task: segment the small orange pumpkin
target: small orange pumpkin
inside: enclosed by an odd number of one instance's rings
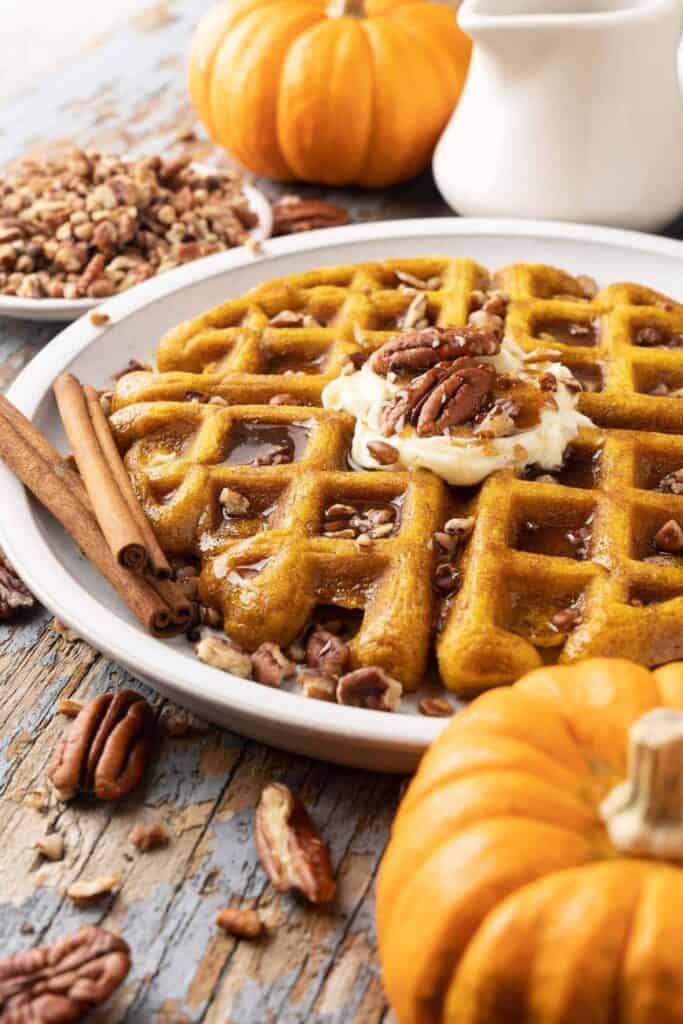
[[[541,668],[511,687],[487,692],[454,720],[429,750],[401,805],[380,873],[377,908],[380,952],[387,992],[400,1024],[679,1024],[683,1019],[683,703],[683,662],[652,672],[622,659],[593,659],[572,666]],[[630,780],[616,786],[630,768]]]
[[[210,10],[199,24],[192,46],[189,65],[189,89],[198,114],[211,137],[254,173],[284,180],[299,179],[337,185],[386,186],[412,176],[424,168],[460,94],[467,71],[471,43],[457,25],[453,8],[421,0],[333,0],[330,8],[321,0],[230,0]]]

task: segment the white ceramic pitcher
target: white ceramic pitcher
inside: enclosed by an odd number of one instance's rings
[[[683,17],[683,0],[464,0],[459,12],[459,24],[474,40],[472,63],[462,98],[434,154],[434,171],[437,184],[446,201],[460,214],[476,216],[508,216],[586,221],[648,230],[662,227],[683,211],[683,108],[675,64]]]

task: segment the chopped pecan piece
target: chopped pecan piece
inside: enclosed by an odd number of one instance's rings
[[[59,703],[57,711],[58,713],[70,718],[76,718],[83,708],[85,706],[83,702],[72,698],[62,698]]]
[[[47,860],[54,862],[59,861],[63,859],[65,846],[62,834],[58,832],[52,832],[37,840],[33,845],[36,850]]]
[[[568,632],[581,623],[581,614],[578,609],[571,607],[567,607],[556,612],[552,615],[550,621],[552,626],[556,628],[559,632]]]
[[[34,602],[33,596],[17,575],[5,556],[4,551],[0,547],[0,621],[8,619],[20,609],[33,607]]]
[[[337,635],[317,626],[311,633],[306,648],[306,661],[309,667],[316,669],[329,677],[338,677],[344,672],[348,664],[350,653],[349,647]]]
[[[251,909],[231,908],[221,909],[216,915],[215,920],[216,925],[231,935],[237,938],[255,939],[261,936],[265,930],[264,922],[257,911]]]
[[[429,326],[428,313],[428,295],[424,292],[418,292],[414,296],[404,313],[398,321],[398,325],[403,331],[410,330],[416,330],[421,331]]]
[[[461,540],[467,537],[474,530],[475,519],[472,515],[467,517],[454,517],[448,520],[444,526],[444,530],[449,534],[453,535],[457,540]]]
[[[167,846],[170,840],[170,835],[167,829],[163,824],[157,823],[151,825],[139,824],[133,827],[129,835],[129,840],[136,848],[142,852],[146,852],[163,847]]]
[[[294,664],[284,654],[277,644],[270,642],[263,642],[252,655],[253,672],[257,681],[265,685],[276,688],[281,686],[282,682],[294,673]]]
[[[446,562],[437,566],[434,573],[434,585],[438,591],[445,595],[451,595],[457,590],[460,584],[460,574],[456,565],[450,562]]]
[[[331,203],[318,199],[306,199],[296,195],[291,195],[283,197],[273,205],[273,236],[284,235],[327,227],[344,225],[349,223],[350,218],[346,210]]]
[[[93,792],[101,800],[116,800],[130,792],[142,777],[152,742],[154,718],[150,705],[138,692],[125,690],[117,694],[103,694],[90,701],[78,714],[67,737],[61,739],[57,744],[49,770],[49,777],[61,800],[69,800],[82,791]]]
[[[276,406],[297,405],[299,404],[299,399],[290,393],[279,393],[271,397],[268,404]]]
[[[660,482],[657,489],[660,491],[677,495],[683,494],[683,468],[674,471],[663,477]]]
[[[219,503],[222,508],[224,517],[240,517],[248,515],[250,508],[250,501],[245,495],[229,487],[225,487],[220,491],[219,498]]]
[[[298,888],[312,903],[327,903],[335,898],[336,886],[327,849],[303,804],[284,784],[272,783],[264,788],[256,813],[255,824],[255,841],[259,858],[274,888],[282,892]]]
[[[90,924],[48,946],[0,958],[0,1017],[9,1024],[24,1022],[45,1022],[51,1024],[68,1024],[81,1020],[92,1008],[105,1002],[125,978],[130,968],[130,954],[128,946],[122,938]]]
[[[656,347],[664,345],[666,338],[664,333],[660,328],[653,326],[641,328],[636,335],[636,344],[640,346],[649,347]]]
[[[472,357],[493,356],[499,352],[502,339],[502,331],[479,330],[470,327],[456,328],[433,328],[420,331],[408,330],[394,336],[372,354],[368,362],[371,371],[383,376],[390,372],[400,373],[408,371],[414,373],[430,369],[438,363],[449,361],[466,356]]]
[[[454,713],[454,709],[450,702],[444,698],[432,697],[425,697],[420,700],[418,705],[420,712],[426,716],[433,717],[451,717]]]
[[[396,711],[400,704],[402,693],[402,685],[396,680],[391,677],[381,668],[373,666],[353,670],[340,678],[337,688],[337,700],[341,704],[384,711]]]
[[[678,522],[674,519],[670,519],[658,530],[654,537],[654,543],[657,548],[668,553],[678,554],[683,550],[683,530]]]
[[[519,412],[517,404],[507,399],[495,403],[475,427],[474,432],[480,439],[512,436],[517,431],[515,419]]]
[[[105,896],[115,894],[119,889],[121,882],[121,875],[113,874],[89,880],[82,880],[72,883],[66,890],[66,895],[74,902],[81,905],[87,905],[95,903]]]
[[[313,669],[309,669],[299,668],[297,672],[297,680],[305,697],[313,699],[317,699],[332,702],[336,702],[336,680],[333,678]]]
[[[202,662],[243,678],[250,678],[252,673],[252,660],[250,655],[237,645],[226,638],[214,636],[206,636],[196,645],[196,654]]]
[[[441,277],[437,275],[432,276],[426,279],[421,279],[409,272],[396,269],[395,273],[396,279],[402,284],[406,286],[410,289],[421,290],[436,290],[440,288],[442,283]]]
[[[398,450],[388,443],[377,441],[367,443],[367,451],[374,460],[381,465],[393,465],[398,461],[399,455]]]

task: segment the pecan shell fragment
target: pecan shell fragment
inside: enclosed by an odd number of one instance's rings
[[[50,945],[0,959],[0,1019],[6,1024],[25,1024],[43,1022],[51,1024],[69,1024],[80,1020],[94,1007],[106,1001],[127,975],[131,964],[129,946],[122,938],[95,926],[86,926]]]
[[[62,801],[71,799],[81,792],[92,792],[101,800],[116,800],[130,792],[142,777],[148,757],[153,736],[154,718],[151,706],[139,693],[131,690],[124,690],[117,694],[102,694],[84,706],[75,719],[68,735],[57,743],[49,771],[49,778]]]
[[[281,892],[298,889],[313,903],[327,903],[335,898],[336,886],[327,849],[302,802],[284,784],[272,783],[264,788],[256,813],[255,826],[255,842],[259,858],[274,888]]]

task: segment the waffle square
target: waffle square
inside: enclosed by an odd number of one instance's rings
[[[651,665],[683,655],[683,557],[655,550],[651,539],[668,519],[683,523],[683,496],[661,489],[663,480],[683,462],[683,348],[683,306],[654,291],[634,284],[613,284],[593,295],[583,280],[546,266],[517,263],[492,275],[472,260],[433,258],[327,268],[267,283],[171,331],[159,344],[159,373],[130,373],[119,380],[111,423],[138,493],[167,553],[201,558],[203,599],[221,609],[228,634],[251,650],[267,638],[283,645],[295,640],[320,604],[355,610],[363,617],[351,648],[354,665],[380,665],[411,689],[417,687],[434,655],[445,686],[465,696],[514,679],[541,663],[617,653]],[[465,325],[476,294],[495,286],[510,295],[505,334],[527,352],[558,353],[584,386],[579,405],[596,426],[579,434],[560,471],[551,475],[495,473],[478,490],[449,488],[429,472],[352,472],[347,462],[354,421],[320,406],[322,389],[349,362],[377,349],[412,317],[419,326]],[[324,536],[325,509],[337,501],[372,509],[390,502],[397,511],[394,533],[362,548],[353,539]],[[435,554],[432,537],[449,517],[473,513],[476,525],[461,557],[461,589],[445,603],[432,584]],[[226,486],[249,498],[249,515],[224,519],[217,496]],[[252,465],[259,452],[284,445],[292,460],[280,465]]]

